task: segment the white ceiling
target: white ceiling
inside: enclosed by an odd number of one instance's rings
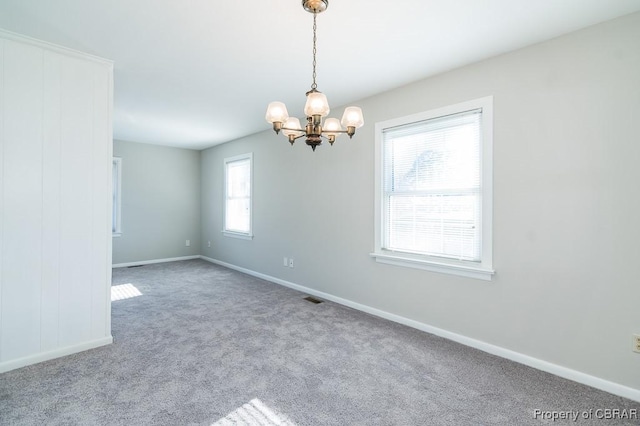
[[[239,1],[190,0],[0,0],[0,28],[12,31],[100,56],[115,61],[114,135],[116,139],[200,149],[270,128],[263,118],[267,104],[275,99],[285,102],[291,115],[301,116],[306,93],[311,83],[311,43],[312,15],[304,11],[299,0]],[[640,10],[639,0],[330,0],[328,11],[318,16],[318,89],[326,94],[331,106],[338,106],[454,68]]]

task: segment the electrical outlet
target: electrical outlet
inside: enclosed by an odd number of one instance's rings
[[[290,268],[294,268],[294,260],[295,259],[291,258],[289,260],[289,266]]]
[[[283,266],[286,267],[288,266],[288,259],[289,258],[285,257],[283,259]]]
[[[186,240],[185,245],[185,246],[189,247],[190,245],[190,240]]]
[[[640,353],[640,335],[633,334],[633,351],[639,353]]]
[[[210,249],[211,245],[211,241],[208,241],[208,246]]]

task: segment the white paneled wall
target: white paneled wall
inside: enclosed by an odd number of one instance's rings
[[[110,318],[111,244],[110,223],[111,159],[112,62],[0,31],[0,372],[86,349],[111,343]]]

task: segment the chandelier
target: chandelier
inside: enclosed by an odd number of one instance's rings
[[[273,129],[277,134],[282,130],[283,134],[287,137],[292,146],[296,139],[306,136],[306,143],[315,151],[316,147],[321,144],[323,136],[332,146],[339,134],[346,133],[351,138],[355,134],[355,130],[364,124],[361,108],[352,106],[346,108],[341,121],[335,118],[328,118],[323,122],[323,118],[329,114],[330,110],[326,95],[317,90],[316,77],[316,32],[317,28],[316,21],[317,14],[326,10],[328,6],[328,0],[302,0],[302,6],[308,12],[313,13],[313,68],[311,90],[306,93],[306,103],[304,109],[306,120],[306,127],[302,127],[298,118],[289,116],[285,104],[277,101],[269,103],[265,117],[267,121],[273,125]],[[342,126],[346,127],[344,131]]]

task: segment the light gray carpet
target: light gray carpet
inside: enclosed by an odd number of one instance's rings
[[[502,359],[471,348],[329,302],[313,304],[304,300],[301,293],[199,260],[114,270],[113,285],[132,284],[143,295],[113,302],[113,345],[5,373],[0,376],[0,425],[227,425],[231,424],[342,425],[507,425],[570,424],[574,422],[534,419],[534,410],[582,411],[601,408],[640,409],[639,404]],[[618,421],[580,420],[576,424],[638,424],[637,420]]]

